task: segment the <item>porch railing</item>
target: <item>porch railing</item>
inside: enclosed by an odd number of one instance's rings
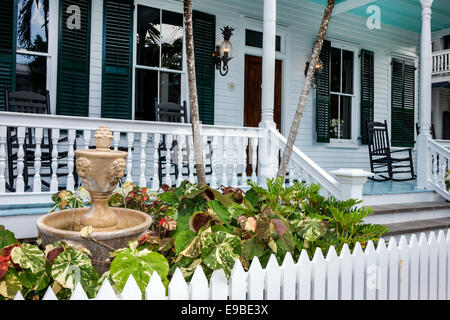
[[[341,191],[339,186],[339,182],[319,166],[298,148],[294,146],[292,151],[290,163],[287,170],[289,182],[289,184],[293,184],[293,178],[308,182],[309,183],[315,183],[320,185],[325,196],[331,195],[339,199],[341,198]],[[287,141],[287,139],[276,130],[277,129],[269,129],[270,135],[270,139],[281,152],[281,156],[284,151]]]
[[[429,184],[432,189],[448,200],[450,200],[450,188],[447,188],[447,183],[446,178],[448,179],[450,160],[450,150],[433,140],[428,140],[428,150],[430,154],[431,160],[431,166],[429,170],[431,170],[429,177]]]
[[[450,73],[450,50],[445,50],[441,51],[437,51],[432,53],[432,75],[442,75],[446,73]]]
[[[113,148],[128,151],[127,165],[125,173],[125,180],[155,190],[159,189],[160,185],[159,169],[162,167],[171,169],[162,171],[162,184],[178,185],[184,180],[196,181],[193,152],[192,128],[190,124],[169,123],[110,119],[0,112],[0,203],[12,204],[16,201],[24,202],[22,195],[26,194],[28,202],[45,202],[50,200],[50,195],[60,189],[74,190],[80,184],[76,182],[74,149],[86,149],[94,146],[93,137],[99,125],[109,126],[114,135]],[[207,181],[213,187],[224,186],[245,187],[249,178],[256,181],[257,159],[257,148],[265,130],[260,128],[202,125],[204,159],[207,166]],[[15,151],[14,181],[12,186],[8,186],[7,135],[8,128],[13,128],[17,138],[17,147]],[[53,146],[49,159],[43,159],[42,141],[49,133]],[[31,151],[26,149],[25,139],[30,132],[35,146]],[[32,158],[27,167],[28,173],[28,183],[24,180],[25,161],[26,157]],[[47,186],[43,185],[42,172],[45,168],[47,172]],[[161,151],[161,142],[163,147],[170,148],[171,152]],[[58,155],[65,151],[67,156],[62,158]],[[46,169],[42,164],[46,161]]]

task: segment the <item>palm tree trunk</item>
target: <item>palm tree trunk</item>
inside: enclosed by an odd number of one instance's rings
[[[198,183],[200,186],[206,184],[206,180],[205,169],[203,159],[202,143],[201,130],[199,118],[198,103],[195,68],[194,46],[193,35],[192,10],[192,5],[191,0],[184,0],[184,16],[185,24],[186,46],[188,77],[189,86],[190,108],[190,113],[192,126],[194,150],[194,155],[197,177]]]
[[[331,19],[335,3],[335,0],[328,0],[328,2],[324,12],[322,20],[316,40],[311,59],[305,80],[304,85],[298,104],[296,112],[287,141],[283,155],[277,175],[279,177],[284,177],[289,163],[292,151],[297,135],[304,109],[305,108],[313,80],[315,71],[314,67],[318,62],[324,39],[326,35],[329,23]]]

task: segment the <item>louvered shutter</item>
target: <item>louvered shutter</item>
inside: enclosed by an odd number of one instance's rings
[[[391,142],[392,146],[407,147],[414,147],[414,129],[415,84],[415,67],[413,63],[404,60],[392,59],[392,78],[391,99],[392,103],[391,108]]]
[[[200,121],[204,124],[214,124],[214,99],[215,77],[215,67],[213,55],[212,55],[215,50],[215,16],[196,11],[193,11],[193,18],[194,44],[195,63],[197,92],[198,96],[199,112]]]
[[[61,115],[82,116],[89,116],[89,88],[90,40],[91,0],[60,0],[60,24],[58,62],[58,82],[56,112]],[[71,11],[67,12],[67,8],[72,5],[77,5],[80,9],[80,28],[69,29],[66,24],[69,18],[73,14]]]
[[[317,84],[316,89],[316,136],[317,142],[330,142],[330,134],[329,130],[330,122],[330,80],[329,76],[330,70],[330,59],[331,41],[324,40],[320,56],[323,66],[322,72],[316,74],[316,80]]]
[[[102,94],[102,117],[109,118],[131,119],[132,64],[133,14],[134,6],[132,0],[104,0],[104,44],[103,48],[104,52],[103,67]]]
[[[17,11],[17,7],[14,0],[9,0],[2,2],[2,7],[0,11],[0,91],[0,111],[6,110],[4,98],[4,86],[9,86],[13,91],[15,88],[15,80],[14,82],[15,74],[15,43],[16,39],[15,34]]]
[[[374,116],[374,53],[366,50],[362,50],[361,53],[361,133],[361,144],[368,144],[367,122],[373,122]]]

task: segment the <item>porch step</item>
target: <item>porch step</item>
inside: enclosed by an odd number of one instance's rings
[[[437,201],[425,201],[419,202],[397,203],[391,204],[370,206],[373,212],[363,220],[368,223],[373,223],[386,225],[390,225],[401,224],[406,225],[410,223],[414,223],[420,221],[446,219],[450,219],[450,202],[443,200]]]
[[[409,234],[425,232],[434,231],[442,229],[450,229],[450,217],[446,218],[421,220],[407,222],[387,224],[385,225],[389,231],[382,237],[388,237],[400,235],[405,235]]]

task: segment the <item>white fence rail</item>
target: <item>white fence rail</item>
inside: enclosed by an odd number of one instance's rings
[[[398,244],[392,237],[387,244],[381,239],[376,248],[370,240],[364,251],[358,242],[352,253],[345,244],[339,257],[332,246],[325,257],[319,248],[311,261],[304,250],[296,264],[288,253],[280,267],[273,254],[264,270],[256,257],[246,273],[238,260],[228,281],[223,270],[214,271],[209,282],[200,266],[197,268],[191,281],[187,283],[177,268],[168,288],[168,296],[158,275],[154,273],[145,290],[145,300],[268,300],[388,300],[450,300],[450,230],[446,234],[441,230],[436,238],[435,232],[431,232],[428,238],[422,233],[418,240],[414,234],[409,241],[403,235]],[[109,299],[118,300],[141,299],[142,295],[134,279],[131,275],[122,291],[118,296],[108,281],[104,281],[95,299],[100,300]],[[70,299],[75,300],[85,300],[89,299],[78,283]],[[43,300],[57,300],[54,293],[50,287],[44,296]],[[22,293],[18,292],[15,299],[23,299]]]
[[[428,140],[428,148],[431,158],[431,165],[428,182],[432,189],[448,200],[450,200],[450,193],[446,186],[446,175],[450,168],[450,150],[442,145],[433,140]]]
[[[445,50],[441,51],[437,51],[432,53],[432,75],[443,75],[447,73],[450,73],[450,50]]]
[[[331,195],[339,199],[341,197],[341,193],[339,185],[339,182],[324,170],[298,148],[294,146],[292,151],[290,163],[288,169],[289,183],[292,183],[292,177],[305,181],[308,183],[316,183],[320,185],[326,196]],[[270,139],[279,150],[283,153],[288,140],[275,129],[270,129]]]
[[[141,186],[157,190],[161,184],[178,185],[184,180],[196,181],[193,152],[192,130],[190,124],[139,121],[30,114],[6,112],[0,112],[0,197],[14,200],[13,193],[37,195],[42,194],[47,196],[60,188],[72,190],[78,186],[75,169],[74,150],[92,148],[94,134],[99,125],[109,126],[114,135],[113,148],[128,151],[128,155],[125,179]],[[257,149],[264,130],[259,128],[202,125],[202,130],[204,155],[207,167],[207,180],[213,188],[221,185],[239,187],[245,187],[247,179],[256,179],[257,161]],[[8,129],[15,139],[7,142]],[[48,139],[54,145],[50,149]],[[246,172],[247,164],[251,170]],[[10,164],[13,171],[7,169]],[[165,152],[168,147],[172,152]],[[8,155],[13,161],[8,161]]]

